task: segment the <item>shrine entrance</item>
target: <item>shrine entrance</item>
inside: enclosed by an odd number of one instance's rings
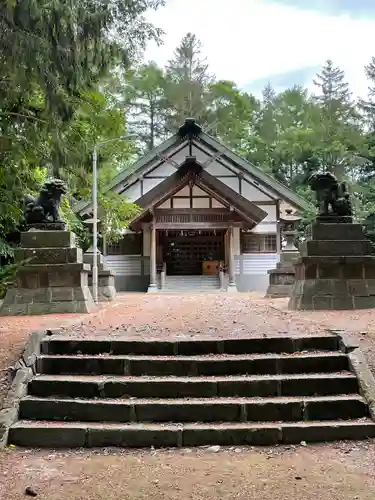
[[[225,247],[224,240],[225,230],[213,230],[209,231],[197,230],[170,230],[166,231],[158,231],[160,249],[162,254],[162,258],[166,265],[166,271],[167,275],[189,275],[216,274],[216,266],[214,266],[213,261],[220,261],[224,263],[225,257]]]

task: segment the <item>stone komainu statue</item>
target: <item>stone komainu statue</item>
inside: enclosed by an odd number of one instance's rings
[[[345,182],[339,183],[334,175],[329,172],[324,173],[316,173],[310,176],[308,182],[309,187],[316,193],[317,205],[319,211],[319,215],[327,215],[348,216],[352,216],[352,208],[347,187]]]
[[[35,224],[52,223],[61,223],[63,222],[59,213],[59,207],[61,196],[67,193],[67,187],[63,180],[57,179],[53,179],[45,182],[38,197],[33,197],[28,195],[24,197],[24,216],[26,224],[30,225]]]

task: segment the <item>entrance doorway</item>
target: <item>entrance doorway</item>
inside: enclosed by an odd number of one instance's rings
[[[177,230],[169,231],[160,232],[160,241],[163,251],[163,260],[166,264],[167,275],[202,275],[203,261],[224,261],[225,257],[225,251],[224,238],[225,230],[208,231],[188,230]]]

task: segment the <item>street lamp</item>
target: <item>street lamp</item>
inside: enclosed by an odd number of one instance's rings
[[[94,302],[98,304],[98,205],[97,196],[98,192],[97,171],[97,152],[102,146],[112,142],[129,139],[132,137],[128,135],[126,136],[122,136],[97,143],[94,147],[92,155],[92,168],[93,174],[92,193],[93,215],[93,242],[92,249],[93,247],[92,284],[92,294]]]

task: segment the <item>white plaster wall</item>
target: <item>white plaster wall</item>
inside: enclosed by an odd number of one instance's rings
[[[190,196],[190,190],[189,186],[184,186],[181,190],[174,194],[174,197],[183,196]]]
[[[222,165],[216,162],[212,162],[212,163],[208,165],[205,169],[208,173],[214,176],[222,176],[235,175],[232,171],[226,168]],[[208,157],[209,156],[206,156],[206,161]]]
[[[276,222],[277,220],[276,205],[264,205],[258,204],[257,206],[266,212],[267,212],[267,216],[261,221],[264,222],[269,221]]]
[[[167,157],[175,162],[179,165],[183,163],[185,159],[189,152],[188,146],[186,142],[185,148],[184,146],[180,152],[176,152],[181,145],[179,144],[172,149],[164,153],[163,156]],[[150,163],[147,169],[145,176],[150,175],[158,175],[160,174],[155,174],[156,170],[151,171],[159,164],[160,164],[163,158],[156,157],[154,161]],[[163,165],[168,165],[174,169],[174,165],[171,162],[165,161]]]
[[[265,194],[254,186],[244,179],[243,178],[241,188],[241,192],[242,196],[243,196],[250,201],[270,201],[274,198],[266,194]]]
[[[225,206],[217,200],[214,198],[212,198],[212,208],[225,208]]]
[[[144,178],[143,181],[143,194],[145,194],[152,189],[164,181],[164,179],[160,179]]]
[[[164,202],[160,205],[157,206],[157,209],[170,209],[171,207],[171,201],[169,198],[168,200]]]
[[[173,208],[190,208],[190,199],[186,198],[174,198],[173,201]]]
[[[252,232],[257,233],[266,234],[264,233],[269,233],[276,234],[277,230],[277,224],[275,221],[274,223],[268,224],[263,224],[261,223],[256,226],[252,229]]]
[[[192,202],[193,206],[193,208],[209,208],[210,204],[209,200],[211,199],[208,197],[206,198],[193,198]]]
[[[162,176],[167,177],[175,173],[176,172],[176,168],[171,164],[167,162],[166,162],[161,165],[145,176],[145,178],[156,176]]]
[[[193,185],[192,191],[192,195],[195,196],[207,196],[207,193],[197,186],[195,185]]]
[[[234,175],[233,171],[238,173],[240,170],[227,162],[222,158],[220,158],[220,163],[218,163],[215,161],[211,163],[205,168],[207,172],[214,176],[227,175]],[[193,146],[193,155],[196,156],[198,162],[203,164],[211,158],[215,154],[199,143],[199,147],[205,151],[198,150],[197,147]],[[266,199],[276,199],[277,196],[270,190],[261,183],[259,181],[259,187],[269,196],[265,198],[258,198],[259,195],[265,197],[265,195],[257,194],[257,198],[253,198],[250,192],[248,198],[247,195],[242,195],[251,201],[255,200],[256,201]],[[251,182],[255,183],[257,182],[250,173],[245,173],[244,178],[245,182],[242,182],[243,185],[247,184],[246,179]],[[225,167],[226,164],[228,168]],[[220,164],[222,163],[225,165]]]
[[[132,202],[133,202],[141,197],[141,185],[139,181],[136,182],[136,183],[131,186],[122,193],[122,195],[127,201]],[[119,186],[119,190],[122,189],[122,186]]]
[[[236,177],[227,177],[229,178],[223,177],[221,177],[217,176],[218,180],[219,180],[225,184],[237,193],[239,193],[239,179]]]

